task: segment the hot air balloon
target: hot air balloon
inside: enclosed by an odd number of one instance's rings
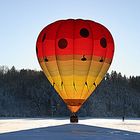
[[[112,35],[106,27],[96,22],[90,20],[74,19],[69,19],[65,20],[59,20],[52,23],[45,27],[40,33],[37,40],[36,47],[36,51],[39,63],[42,69],[49,81],[63,100],[67,105],[73,115],[71,117],[71,122],[78,122],[78,118],[76,115],[76,113],[97,87],[99,85],[111,64],[114,52],[114,43]]]

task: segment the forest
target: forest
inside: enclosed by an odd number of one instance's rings
[[[69,116],[70,112],[67,108],[63,101],[55,91],[45,76],[42,71],[33,70],[27,69],[16,70],[14,66],[10,69],[6,66],[0,66],[0,117],[62,117]],[[79,109],[78,115],[82,117],[123,117],[121,116],[128,117],[140,117],[140,76],[133,76],[127,77],[119,72],[113,71],[111,73],[107,73],[101,83],[90,97],[84,104],[80,110]]]

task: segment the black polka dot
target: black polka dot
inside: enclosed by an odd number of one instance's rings
[[[102,57],[100,60],[100,62],[103,62],[104,61]]]
[[[58,45],[60,49],[63,49],[67,47],[68,43],[66,39],[63,38],[58,41]]]
[[[36,53],[38,56],[38,49],[36,45]]]
[[[84,56],[80,59],[83,61],[86,61],[87,59],[86,60],[85,55],[82,55]]]
[[[94,81],[93,85],[96,87],[96,83]]]
[[[46,56],[44,59],[45,62],[48,62],[48,60]]]
[[[104,48],[108,47],[107,46],[107,43],[105,38],[104,37],[100,39],[100,45]]]
[[[55,84],[55,82],[53,82],[53,87]]]
[[[103,59],[100,59],[100,62],[103,62]]]
[[[87,38],[89,36],[89,32],[86,28],[82,28],[80,31],[80,35],[85,38]]]
[[[42,41],[43,43],[46,38],[46,33],[43,35]]]

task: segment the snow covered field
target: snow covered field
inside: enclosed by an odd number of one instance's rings
[[[140,140],[140,119],[126,119],[123,123],[121,119],[100,119],[84,118],[80,118],[79,123],[77,124],[71,124],[69,123],[69,119],[58,118],[54,119],[44,118],[36,118],[16,119],[9,119],[1,118],[0,121],[0,140],[94,140]]]

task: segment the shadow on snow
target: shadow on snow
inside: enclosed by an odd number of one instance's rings
[[[98,127],[86,125],[78,124],[64,124],[66,125],[53,126],[49,127],[37,128],[34,129],[24,130],[19,131],[0,134],[0,140],[113,140],[139,140],[140,138],[140,133],[138,133],[127,131],[120,130],[107,128]]]

